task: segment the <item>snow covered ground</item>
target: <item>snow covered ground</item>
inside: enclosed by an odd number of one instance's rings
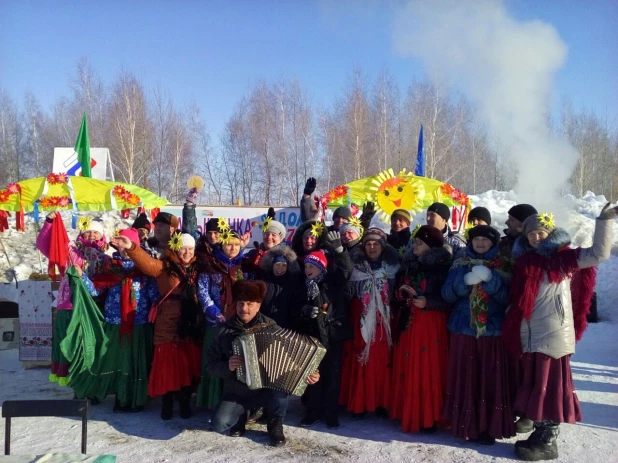
[[[501,441],[489,447],[463,442],[442,430],[433,435],[405,434],[401,432],[397,422],[370,418],[357,422],[351,421],[349,415],[342,413],[340,430],[330,431],[321,423],[309,430],[298,427],[302,414],[302,407],[298,399],[291,400],[285,428],[288,443],[286,447],[275,449],[265,445],[268,441],[265,426],[255,425],[243,438],[230,438],[209,431],[209,414],[200,410],[189,420],[173,419],[164,423],[159,419],[160,401],[154,399],[143,413],[130,415],[112,413],[113,397],[92,408],[88,433],[88,453],[117,455],[119,462],[281,461],[293,459],[299,461],[350,461],[503,462],[516,460],[512,445],[516,439]],[[618,462],[618,307],[618,299],[614,290],[618,276],[618,227],[615,228],[614,256],[600,266],[597,284],[600,323],[591,324],[580,343],[572,360],[573,372],[584,415],[584,422],[577,425],[562,425],[559,442],[560,462]],[[80,423],[76,420],[60,418],[20,418],[12,422],[12,451],[16,454],[44,453],[50,451],[77,452],[80,444]],[[71,391],[48,382],[46,369],[23,370],[18,360],[18,351],[0,351],[0,401],[15,399],[68,399],[72,397]],[[588,194],[583,199],[567,198],[571,208],[565,228],[570,232],[576,245],[589,245],[596,216],[604,204],[604,198]],[[30,271],[39,269],[39,259],[33,247],[35,233],[30,228],[25,234],[10,230],[2,234],[12,265],[16,266],[19,278],[26,278]],[[474,204],[488,207],[498,228],[502,228],[509,208],[516,203],[514,193],[488,192],[473,198]],[[116,214],[106,213],[102,217],[109,232],[121,221]],[[8,270],[4,257],[0,257],[0,276]],[[4,419],[0,425],[0,435],[4,435]]]

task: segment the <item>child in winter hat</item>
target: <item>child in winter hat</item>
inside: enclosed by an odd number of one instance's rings
[[[315,280],[321,277],[323,277],[326,272],[327,266],[327,259],[325,254],[322,250],[312,252],[305,256],[304,260],[305,268],[305,274],[308,280]]]

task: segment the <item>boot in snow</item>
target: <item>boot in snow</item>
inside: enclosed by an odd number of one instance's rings
[[[277,416],[270,417],[267,425],[267,429],[270,439],[271,445],[277,447],[285,445],[286,441],[283,431],[283,417]]]
[[[517,420],[516,425],[516,430],[517,434],[523,434],[531,432],[534,430],[534,423],[533,421],[529,419],[524,417],[521,417]]]
[[[528,439],[523,441],[517,441],[515,444],[515,452],[517,456],[523,460],[528,461],[553,460],[558,458],[558,453],[557,440],[559,433],[559,424],[549,421],[535,422],[534,427],[535,429]]]
[[[237,422],[230,430],[230,436],[233,437],[238,437],[243,436],[246,432],[247,414],[243,413],[239,418]]]
[[[162,398],[162,402],[161,417],[164,420],[168,420],[172,418],[173,414],[174,396],[174,392],[169,392],[164,394]]]
[[[192,414],[190,403],[192,392],[191,387],[182,387],[179,396],[180,409],[179,414],[181,418],[186,419],[191,418]]]

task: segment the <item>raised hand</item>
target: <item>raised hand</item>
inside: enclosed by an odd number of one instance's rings
[[[337,231],[330,231],[327,235],[327,240],[331,245],[335,251],[339,253],[343,251],[343,248],[340,233]]]
[[[275,217],[275,211],[273,207],[269,207],[267,214],[267,217],[269,217],[273,219],[274,221]]]
[[[369,214],[373,216],[375,213],[375,205],[373,202],[369,201],[363,205],[363,207],[362,214],[365,215],[365,214],[369,215]]]
[[[53,211],[55,212],[50,212],[46,217],[47,220],[52,221],[53,221],[56,216],[57,216],[57,212]]]
[[[304,189],[304,194],[310,196],[312,195],[316,188],[317,182],[315,178],[311,177],[309,177],[306,182]]]

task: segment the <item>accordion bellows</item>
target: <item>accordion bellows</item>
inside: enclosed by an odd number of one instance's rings
[[[250,390],[265,388],[275,389],[294,395],[302,395],[307,386],[306,381],[307,377],[317,370],[320,363],[326,353],[326,348],[315,338],[287,329],[272,325],[253,330],[240,334],[233,342],[233,351],[235,355],[241,355],[244,359],[244,365],[236,370],[238,380],[246,384]]]

